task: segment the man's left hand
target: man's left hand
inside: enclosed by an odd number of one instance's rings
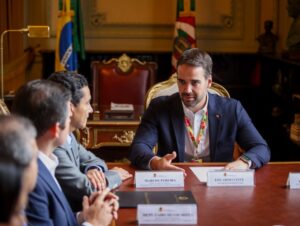
[[[94,168],[87,171],[86,174],[88,178],[92,184],[97,190],[102,191],[106,188],[106,179],[104,173],[100,171],[97,169]]]

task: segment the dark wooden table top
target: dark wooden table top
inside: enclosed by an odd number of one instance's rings
[[[300,172],[300,162],[285,162],[281,163],[271,163],[255,171],[255,187],[207,187],[205,183],[200,182],[189,168],[191,166],[203,166],[212,165],[210,166],[223,165],[214,163],[198,164],[188,163],[176,164],[186,170],[187,175],[184,188],[168,188],[136,189],[134,185],[134,180],[133,178],[126,181],[117,189],[121,191],[148,190],[158,191],[177,190],[191,190],[197,202],[198,210],[198,225],[208,226],[211,225],[220,225],[224,226],[229,225],[283,225],[300,225],[300,189],[291,190],[286,185],[289,172]],[[136,218],[136,208],[123,208],[119,210],[119,218],[115,224],[118,225],[138,225]],[[117,166],[124,168],[134,174],[136,169],[127,164],[109,164],[110,167]]]

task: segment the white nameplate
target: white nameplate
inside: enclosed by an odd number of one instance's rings
[[[208,171],[207,174],[207,186],[254,186],[254,173],[255,171],[251,169],[247,170],[224,170]]]
[[[185,224],[183,225],[192,224],[197,224],[197,204],[166,204],[162,205],[156,204],[139,204],[137,208],[137,219],[139,224],[173,224]]]
[[[135,174],[135,179],[136,187],[139,188],[160,187],[184,187],[184,176],[183,172],[179,171],[136,171]]]
[[[299,189],[300,187],[300,173],[290,172],[289,174],[288,181],[288,185],[289,185],[291,189]]]

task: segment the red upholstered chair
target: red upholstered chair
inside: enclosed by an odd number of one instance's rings
[[[111,102],[118,103],[127,103],[135,105],[144,105],[145,95],[148,89],[154,84],[156,76],[157,66],[156,62],[142,62],[136,59],[128,57],[125,53],[119,58],[114,58],[108,61],[94,61],[91,65],[92,70],[93,88],[92,96],[93,102],[93,106],[110,105]]]

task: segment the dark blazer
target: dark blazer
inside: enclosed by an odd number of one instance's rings
[[[55,225],[64,226],[71,226],[78,225],[75,216],[72,211],[62,191],[61,192],[50,173],[43,163],[38,159],[38,175],[36,187],[34,189],[29,195],[28,205],[26,209],[26,214],[30,225],[43,226],[57,226]]]
[[[54,154],[58,157],[59,163],[58,167],[56,168],[55,175],[61,186],[74,212],[82,209],[82,200],[84,195],[89,196],[95,190],[85,173],[91,167],[97,167],[101,168],[105,175],[107,182],[108,186],[112,189],[118,187],[122,182],[121,178],[117,172],[112,171],[108,170],[106,163],[101,159],[95,156],[92,152],[88,151],[79,143],[77,141],[73,134],[71,134],[71,146],[67,141],[62,145],[57,147],[54,151]]]
[[[233,161],[233,157],[234,143],[236,142],[246,151],[245,155],[251,159],[255,168],[260,167],[270,160],[270,151],[266,142],[262,137],[257,130],[240,102],[231,98],[226,98],[213,94],[209,94],[208,110],[209,132],[210,158],[212,162],[228,162]],[[150,159],[155,155],[152,150],[155,145],[158,144],[157,156],[162,156],[175,150],[177,154],[176,162],[183,162],[184,158],[185,136],[184,113],[181,101],[178,92],[170,96],[164,96],[153,99],[148,108],[143,116],[141,123],[137,131],[132,144],[130,158],[132,164],[147,170]]]

